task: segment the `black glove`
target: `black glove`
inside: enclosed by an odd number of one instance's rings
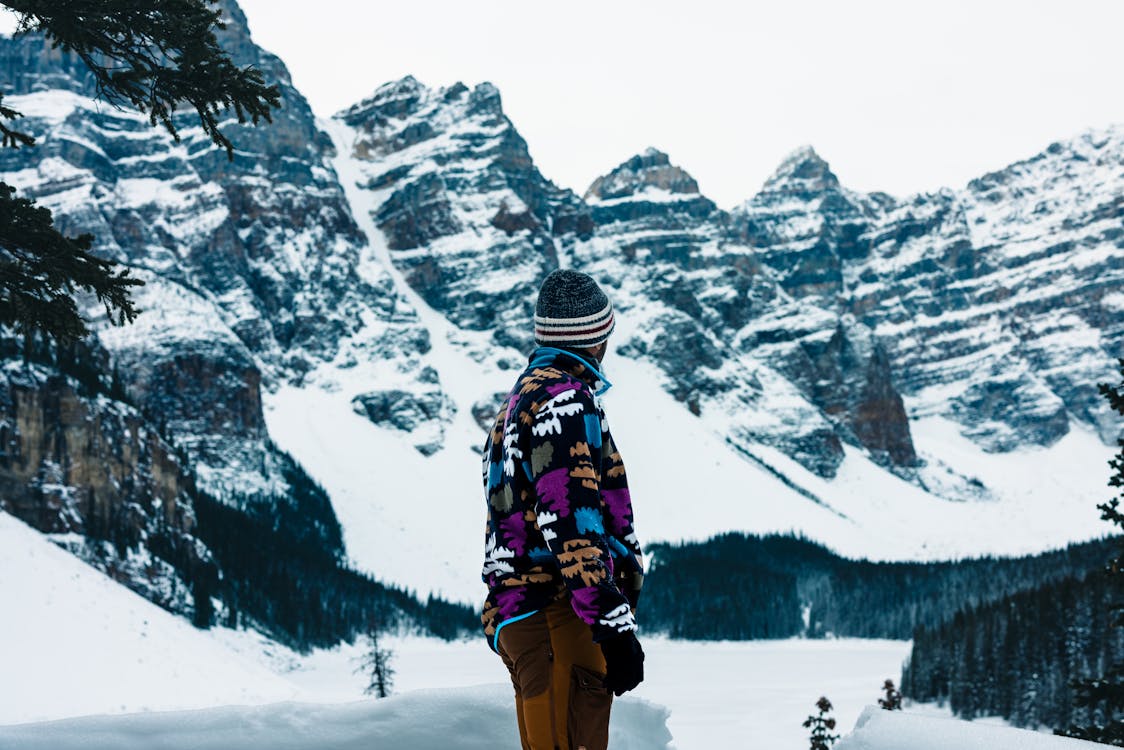
[[[604,683],[606,688],[618,697],[638,686],[644,679],[643,666],[645,655],[633,630],[625,632],[601,642],[600,646],[606,661],[606,675]]]

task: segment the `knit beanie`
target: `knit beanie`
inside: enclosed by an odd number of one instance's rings
[[[612,304],[593,278],[586,274],[568,269],[558,269],[549,274],[541,284],[534,318],[536,343],[547,346],[582,349],[595,347],[607,340],[615,327],[615,319]]]

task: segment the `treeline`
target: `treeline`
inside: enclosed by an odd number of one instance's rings
[[[789,535],[758,536],[732,532],[701,542],[650,545],[651,563],[640,607],[646,629],[685,639],[740,639],[836,636],[909,639],[917,626],[943,622],[959,612],[1047,583],[1080,576],[1103,567],[1113,551],[1113,540],[1099,540],[1029,557],[1015,558],[980,558],[940,563],[878,563],[846,559],[809,540]]]
[[[916,700],[947,702],[955,715],[969,719],[981,716],[999,716],[1019,726],[1063,728],[1070,726],[1085,726],[1095,719],[1089,708],[1076,705],[1073,682],[1102,675],[1112,666],[1124,659],[1124,632],[1113,624],[1113,608],[1120,590],[1101,570],[1082,576],[1070,577],[981,606],[966,609],[942,624],[917,628],[909,662],[903,670],[902,693]]]
[[[194,623],[206,628],[220,619],[229,627],[253,626],[299,651],[353,640],[357,635],[400,627],[451,639],[478,628],[478,615],[472,607],[431,597],[423,602],[412,594],[349,568],[343,558],[342,533],[327,495],[292,459],[283,453],[283,473],[291,488],[289,496],[268,502],[262,498],[237,498],[222,502],[195,488],[191,492],[197,523],[190,538],[151,540],[191,587],[194,600]],[[185,546],[195,539],[204,544],[211,555],[201,559]]]
[[[1124,747],[1124,537],[1117,536],[1105,551],[1105,565],[1072,572],[1031,589],[967,608],[947,620],[924,623],[915,631],[911,657],[903,672],[903,692],[920,701],[947,701],[955,714],[965,718],[994,714],[1020,726],[1050,727],[1069,736]],[[1096,507],[1117,534],[1124,532],[1124,438],[1117,438],[1119,450],[1108,463],[1113,472],[1107,481],[1114,494]],[[1114,412],[1124,418],[1124,381],[1118,385],[1098,384],[1098,389]],[[1124,379],[1124,357],[1117,362]]]

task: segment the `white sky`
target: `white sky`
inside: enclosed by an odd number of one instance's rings
[[[651,144],[696,176],[703,192],[727,208],[752,195],[788,151],[806,143],[814,146],[848,187],[902,194],[963,183],[1086,129],[1124,122],[1124,42],[1124,3],[1119,0],[846,0],[716,1],[567,0],[566,4],[509,0],[397,0],[389,3],[348,0],[241,0],[257,43],[281,56],[318,114],[329,115],[367,96],[380,84],[410,74],[431,86],[490,81],[500,87],[506,112],[529,144],[533,158],[547,177],[582,194],[594,178]]]

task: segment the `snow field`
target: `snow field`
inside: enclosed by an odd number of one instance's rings
[[[386,636],[383,645],[394,651],[395,695],[385,700],[362,699],[365,676],[355,671],[366,646],[361,642],[301,656],[251,631],[199,631],[89,567],[7,513],[0,513],[0,593],[7,607],[0,621],[0,747],[27,750],[151,750],[218,750],[403,747],[419,750],[466,748],[514,747],[516,742],[512,692],[503,665],[479,638],[449,643],[410,635]],[[821,693],[832,700],[841,734],[859,720],[859,731],[838,746],[842,750],[1030,749],[1063,750],[1094,746],[977,722],[970,724],[932,716],[946,712],[927,706],[901,716],[863,710],[877,698],[882,680],[897,677],[909,643],[867,640],[695,642],[646,637],[646,682],[615,704],[611,729],[613,750],[637,750],[745,747],[798,748],[806,746],[806,731],[800,725]]]
[[[869,706],[864,710],[853,733],[841,739],[834,750],[967,750],[1094,750],[1105,745],[1012,728],[919,715],[908,712],[892,712]]]
[[[0,727],[0,743],[28,750],[251,750],[262,748],[273,750],[367,750],[381,747],[420,750],[445,750],[454,747],[465,750],[491,750],[518,746],[517,729],[513,721],[514,701],[507,686],[491,685],[468,689],[421,690],[383,700],[366,700],[339,704],[279,703],[262,706],[226,706],[194,711],[82,717],[43,724]],[[615,750],[666,750],[670,738],[663,724],[666,710],[634,699],[620,705],[609,739]]]
[[[909,650],[909,642],[848,639],[735,642],[693,642],[646,638],[645,682],[632,694],[668,706],[671,712],[668,724],[679,750],[702,748],[759,748],[797,750],[807,747],[807,730],[800,726],[822,694],[831,699],[841,733],[851,728],[865,706],[875,702],[885,678],[899,682],[901,664]]]
[[[385,637],[383,644],[394,652],[395,696],[385,701],[360,700],[366,683],[356,669],[366,646],[362,642],[300,655],[251,631],[198,630],[133,593],[61,549],[12,516],[0,512],[0,597],[5,603],[0,632],[0,748],[253,748],[255,741],[272,748],[296,747],[288,738],[316,739],[313,747],[344,748],[383,739],[397,747],[407,740],[424,750],[451,736],[482,737],[494,747],[512,747],[515,727],[510,681],[501,662],[480,638],[450,643],[405,634]],[[801,722],[821,692],[835,701],[844,726],[876,697],[883,678],[897,676],[908,643],[858,640],[698,643],[645,637],[647,682],[616,702],[612,731],[643,742],[614,748],[663,748],[669,729],[678,748],[743,746],[743,737],[768,747],[786,747],[802,738]]]
[[[640,635],[646,654],[644,683],[614,704],[613,725],[626,721],[629,703],[639,700],[666,707],[671,712],[666,722],[677,750],[700,748],[804,748],[808,732],[800,726],[822,694],[833,702],[840,729],[845,731],[854,725],[864,707],[877,701],[884,679],[899,681],[901,666],[909,651],[909,642],[858,639],[733,642],[693,642]],[[509,677],[499,658],[488,649],[483,638],[450,643],[428,638],[403,636],[380,639],[380,645],[392,650],[395,694],[433,688],[458,690],[489,682],[510,691]],[[362,693],[366,677],[353,671],[367,648],[361,643],[317,651],[307,657],[274,655],[274,665],[306,695],[318,700],[349,701]],[[225,632],[229,644],[249,658],[261,649],[248,634]],[[948,712],[933,708],[941,716]]]
[[[446,748],[454,736],[460,748],[495,748],[516,745],[513,695],[501,663],[480,640],[452,644],[415,637],[387,638],[395,652],[400,694],[384,701],[363,698],[364,676],[355,672],[363,647],[348,645],[303,657],[253,632],[221,629],[200,632],[183,619],[164,611],[64,551],[9,514],[0,512],[0,597],[6,605],[0,625],[0,748],[113,750],[152,749],[322,748],[329,750],[378,746],[410,747],[416,750]],[[666,709],[630,697],[620,702],[613,726],[615,746],[635,750],[659,750],[667,746]]]
[[[230,652],[206,632],[197,630],[184,619],[164,611],[48,541],[42,535],[5,512],[0,512],[0,601],[4,602],[0,623],[0,725],[93,713],[203,707],[231,703],[264,703],[291,699],[299,695],[295,686],[253,659]]]

